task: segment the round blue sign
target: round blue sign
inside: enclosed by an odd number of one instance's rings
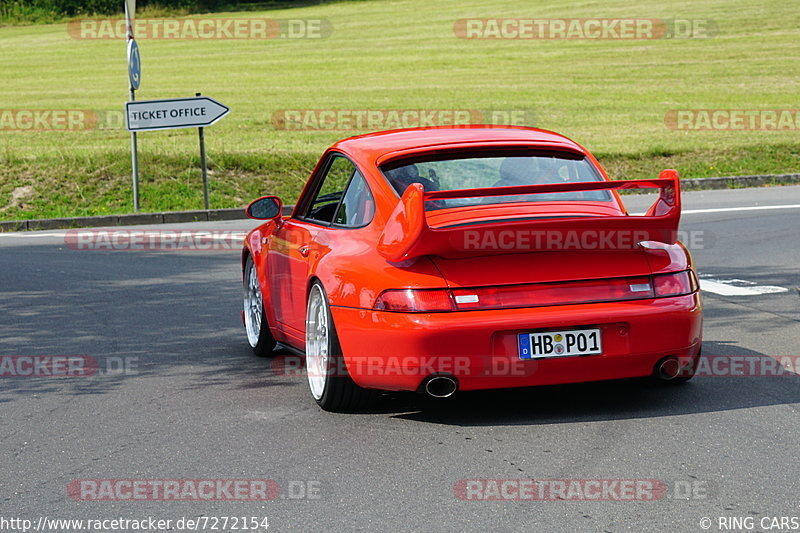
[[[141,78],[141,64],[138,46],[135,40],[132,39],[128,41],[128,68],[130,84],[132,89],[136,91],[139,87]]]

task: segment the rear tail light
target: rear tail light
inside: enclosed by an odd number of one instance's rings
[[[458,310],[489,308],[502,308],[544,306],[623,300],[653,298],[653,290],[649,277],[626,278],[550,283],[463,289],[452,290]]]
[[[655,297],[675,296],[689,294],[697,290],[698,285],[695,277],[693,271],[684,271],[675,273],[657,275],[653,276]]]
[[[564,305],[647,299],[690,294],[696,291],[698,286],[694,273],[690,270],[676,273],[620,278],[488,287],[448,289],[402,289],[385,291],[376,299],[374,310],[412,313],[419,312],[438,312],[462,310],[494,309]]]
[[[374,306],[374,310],[379,310],[401,312],[433,312],[450,311],[454,310],[451,294],[448,289],[419,290],[413,289],[405,289],[403,290],[388,290],[383,292],[377,299]]]

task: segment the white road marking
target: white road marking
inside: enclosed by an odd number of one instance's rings
[[[0,237],[7,237],[26,238],[49,237],[64,237],[66,234],[66,232],[51,233],[42,233],[20,232],[14,233],[0,233]]]
[[[682,214],[689,214],[710,213],[725,212],[748,211],[767,210],[790,209],[796,209],[800,208],[800,204],[790,204],[788,205],[755,206],[747,206],[724,208],[712,208],[704,209],[682,210]]]
[[[786,205],[754,206],[746,206],[723,208],[696,209],[682,210],[680,214],[692,214],[715,213],[745,211],[771,210],[792,209],[800,209],[800,204],[790,204]],[[62,237],[66,235],[67,231],[51,232],[32,232],[22,231],[20,232],[0,232],[0,237],[27,238]],[[162,230],[148,229],[149,230],[117,230],[109,229],[95,230],[88,228],[82,231],[136,231],[157,232]],[[630,215],[637,216],[643,216],[645,212],[631,212]],[[164,230],[162,231],[204,231],[202,230]],[[247,229],[240,232],[246,236]]]
[[[157,230],[153,229],[143,230],[114,230],[86,228],[79,230],[70,230],[86,235],[95,235],[99,233],[106,234],[116,234],[135,233],[137,236],[141,234],[157,236],[162,233],[169,235],[174,234],[187,234],[198,235],[216,240],[225,240],[229,238],[233,240],[242,240],[247,236],[247,231],[241,230],[224,230],[227,234],[216,234],[212,232],[215,230]],[[34,238],[57,237],[63,238],[67,235],[67,231],[59,232],[44,233],[38,232],[34,233],[30,232],[14,232],[4,233],[0,232],[0,237],[27,238]]]
[[[784,287],[765,285],[758,285],[753,282],[739,279],[720,279],[700,278],[700,287],[702,291],[725,296],[750,296],[767,294],[784,293],[790,290]]]

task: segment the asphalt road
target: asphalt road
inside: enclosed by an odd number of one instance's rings
[[[171,519],[208,517],[241,516],[268,517],[269,531],[712,531],[749,529],[721,527],[720,516],[754,521],[752,530],[768,530],[772,517],[800,516],[800,377],[698,377],[682,386],[654,386],[635,380],[521,390],[464,394],[452,401],[434,405],[408,394],[388,396],[363,414],[332,414],[321,411],[310,398],[304,377],[276,372],[274,362],[251,355],[240,320],[241,296],[238,248],[216,251],[75,250],[65,244],[65,231],[0,235],[0,356],[84,355],[98,360],[99,372],[87,377],[0,377],[1,450],[0,531],[19,531],[8,520],[141,518]],[[685,193],[683,228],[695,240],[694,253],[702,277],[736,285],[781,287],[782,292],[736,296],[705,293],[705,354],[729,356],[797,356],[800,337],[800,186]],[[71,482],[89,479],[270,479],[280,485],[281,495],[271,501],[95,501],[67,492]],[[462,501],[453,490],[462,479],[658,480],[667,491],[653,501]],[[162,226],[153,229],[248,229],[252,221]],[[631,210],[641,209],[646,196],[630,196]],[[743,207],[796,205],[785,209],[738,210]]]

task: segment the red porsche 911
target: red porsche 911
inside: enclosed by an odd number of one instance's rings
[[[324,410],[347,410],[363,405],[374,390],[422,392],[444,398],[458,391],[570,383],[647,376],[673,383],[690,379],[701,351],[702,311],[698,284],[690,253],[676,238],[681,213],[678,173],[665,169],[657,179],[611,181],[589,151],[558,133],[523,127],[470,126],[405,129],[357,136],[337,142],[324,153],[289,216],[282,215],[282,201],[273,195],[260,198],[247,207],[249,217],[267,221],[246,235],[242,257],[245,296],[243,318],[249,343],[257,355],[270,355],[278,342],[304,352],[311,395]],[[629,215],[617,191],[631,189],[658,189],[659,196],[644,216]]]

